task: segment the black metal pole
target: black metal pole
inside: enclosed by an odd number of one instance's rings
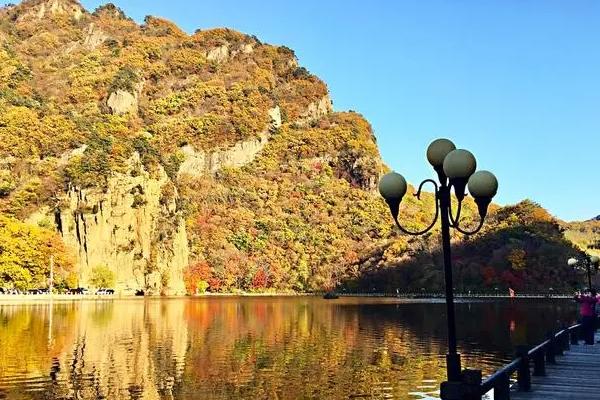
[[[591,271],[591,267],[589,262],[587,262],[586,265],[588,281],[588,287],[590,291],[592,288]]]
[[[460,354],[457,353],[456,329],[452,275],[449,213],[450,207],[450,187],[442,180],[439,195],[441,218],[442,244],[444,262],[445,282],[445,289],[447,312],[448,346],[448,353],[446,357],[447,365],[447,377],[449,381],[460,381],[461,375],[461,365]]]

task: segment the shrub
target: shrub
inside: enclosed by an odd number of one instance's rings
[[[127,67],[123,67],[116,73],[109,87],[109,92],[115,92],[118,90],[122,90],[133,94],[135,90],[135,86],[140,80],[137,74],[132,69]]]
[[[5,197],[16,188],[16,183],[10,172],[6,170],[0,170],[0,197]]]
[[[113,288],[115,284],[115,276],[114,272],[104,265],[100,265],[93,268],[90,276],[89,282],[93,287],[98,288]]]
[[[204,280],[200,280],[197,284],[197,293],[205,293],[209,287],[209,283],[208,282]]]

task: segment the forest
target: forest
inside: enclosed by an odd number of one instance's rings
[[[45,1],[29,0],[0,8],[0,286],[26,289],[48,286],[50,255],[54,256],[56,283],[59,287],[126,285],[116,264],[90,265],[86,258],[91,252],[78,221],[98,221],[104,203],[86,204],[86,192],[100,198],[115,187],[113,182],[139,179],[160,183],[160,195],[152,199],[141,184],[131,189],[131,201],[126,212],[153,219],[151,246],[142,243],[135,225],[113,226],[112,233],[129,228],[131,243],[118,247],[115,258],[124,253],[131,262],[125,266],[144,278],[159,272],[159,284],[167,285],[169,262],[161,261],[155,248],[172,245],[178,223],[182,220],[189,250],[182,276],[187,293],[220,292],[310,292],[336,289],[394,291],[440,290],[443,286],[438,230],[423,238],[407,238],[396,231],[386,206],[375,190],[379,177],[388,170],[381,159],[372,127],[358,112],[333,111],[325,83],[300,65],[292,49],[262,43],[259,38],[224,28],[186,33],[169,21],[148,15],[140,26],[111,3],[89,12],[75,0],[60,0],[61,8],[41,8]],[[599,246],[591,231],[597,222],[570,224],[559,221],[533,201],[526,201],[506,207],[494,205],[484,230],[473,237],[453,236],[454,260],[458,285],[463,290],[489,290],[511,288],[530,291],[571,290],[582,281],[565,263],[566,258]],[[420,202],[411,198],[403,205],[402,214],[410,228],[425,227],[432,215],[434,199],[430,193]],[[218,156],[231,148],[247,149],[248,143],[263,146],[255,155],[246,150],[243,162]],[[187,168],[191,151],[204,155],[205,170]],[[464,216],[468,223],[476,213],[474,204],[468,200]],[[62,226],[56,215],[70,215],[77,226]],[[80,198],[76,206],[69,204],[68,193],[75,191]],[[77,237],[65,240],[68,227]],[[151,211],[149,204],[156,203],[161,214]]]

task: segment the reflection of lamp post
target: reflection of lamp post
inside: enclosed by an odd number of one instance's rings
[[[466,150],[456,148],[450,140],[444,139],[438,139],[431,143],[427,150],[427,159],[437,173],[440,183],[428,178],[422,182],[414,195],[419,199],[424,185],[428,183],[433,184],[435,197],[435,217],[429,226],[420,232],[411,232],[402,227],[398,220],[399,206],[407,190],[407,183],[403,176],[394,172],[389,173],[383,176],[379,184],[379,190],[389,206],[391,213],[396,224],[402,232],[412,235],[421,235],[431,230],[437,222],[438,215],[441,219],[442,246],[443,251],[445,278],[445,293],[447,308],[448,338],[447,371],[448,381],[455,383],[460,381],[461,373],[460,356],[457,352],[454,301],[452,278],[450,239],[450,227],[464,234],[473,234],[479,231],[483,225],[488,206],[497,191],[498,183],[494,175],[487,171],[476,171],[476,160],[472,153]],[[472,231],[466,231],[459,226],[462,201],[466,195],[464,190],[467,186],[478,207],[480,221],[477,227]],[[451,196],[452,187],[458,203],[455,217],[452,211]],[[442,397],[444,397],[444,387],[442,387]]]
[[[567,260],[567,264],[572,267],[583,271],[584,267],[587,273],[588,283],[589,290],[592,288],[592,279],[591,281],[592,268],[594,269],[593,273],[597,272],[600,262],[600,258],[597,256],[591,256],[585,255],[585,258],[581,259],[574,258],[570,258]]]

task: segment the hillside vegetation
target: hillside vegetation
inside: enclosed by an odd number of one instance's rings
[[[582,250],[590,254],[599,255],[600,257],[600,221],[597,217],[587,221],[581,221],[568,223],[564,223],[565,234],[566,238],[570,240],[578,246]]]
[[[350,289],[440,288],[442,283],[436,231],[423,239],[400,236],[392,224],[386,206],[374,190],[384,169],[370,124],[357,112],[334,112],[325,83],[298,64],[292,49],[262,43],[258,38],[228,29],[199,30],[189,35],[167,20],[148,16],[140,26],[111,3],[89,12],[74,0],[32,0],[0,9],[0,219],[0,235],[20,245],[0,245],[1,286],[27,288],[46,285],[49,252],[59,261],[58,280],[68,286],[86,286],[98,280],[93,271],[111,269],[117,289],[142,289],[149,293],[179,294],[206,291],[310,291],[346,287]],[[520,287],[540,290],[549,285],[566,290],[577,283],[577,275],[564,267],[564,257],[577,253],[554,219],[535,203],[527,202],[494,210],[484,232],[470,238],[454,237],[459,282],[466,288]],[[425,227],[432,215],[433,195],[427,195],[421,204],[411,197],[402,207],[409,228]],[[472,223],[474,206],[469,201],[463,216]],[[43,242],[44,251],[27,256]]]

